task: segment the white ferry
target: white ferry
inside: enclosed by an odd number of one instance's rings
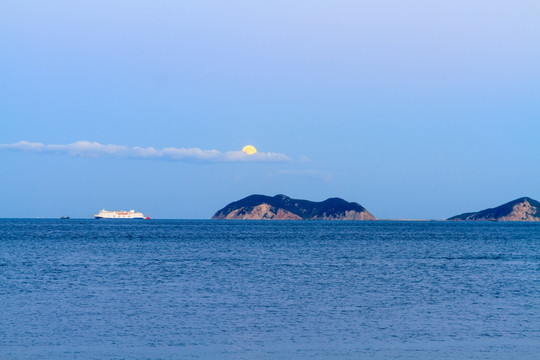
[[[104,219],[102,218],[109,219],[145,219],[150,220],[149,216],[145,216],[140,212],[135,212],[134,210],[126,211],[122,210],[118,211],[108,211],[104,209],[102,209],[98,214],[92,215],[97,219]]]

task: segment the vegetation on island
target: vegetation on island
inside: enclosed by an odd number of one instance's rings
[[[355,202],[349,202],[339,198],[332,198],[319,202],[315,202],[307,200],[293,199],[285,195],[280,194],[272,197],[263,195],[252,195],[237,201],[231,203],[215,213],[212,219],[263,219],[286,220],[372,220],[376,219],[365,208]]]
[[[460,221],[540,221],[540,202],[528,197],[523,197],[504,204],[500,206],[483,210],[476,212],[471,212],[465,213],[448,218],[447,220]]]

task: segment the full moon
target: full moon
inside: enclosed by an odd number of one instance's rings
[[[251,145],[245,145],[247,146],[243,147],[242,151],[249,155],[252,155],[256,153],[257,151],[255,147]]]

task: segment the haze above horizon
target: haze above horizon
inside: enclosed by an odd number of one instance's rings
[[[479,1],[428,2],[408,1],[349,2],[275,1],[268,3],[201,1],[196,2],[56,1],[39,3],[7,2],[0,3],[0,170],[0,217],[55,217],[89,218],[101,209],[135,209],[156,218],[210,218],[216,210],[249,194],[282,195],[319,202],[332,196],[359,203],[379,219],[439,219],[492,207],[525,196],[540,200],[540,66],[540,4],[536,1],[505,2]],[[246,144],[256,148],[256,154],[242,152]]]

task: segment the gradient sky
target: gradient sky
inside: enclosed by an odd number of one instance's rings
[[[498,205],[525,195],[540,200],[540,2],[534,1],[196,1],[2,1],[0,3],[0,217],[90,217],[101,209],[135,209],[156,218],[207,218],[228,203],[254,193],[270,195],[280,194],[317,201],[336,196],[359,203],[379,218],[441,218]],[[235,157],[245,144],[252,144],[264,155],[251,161]],[[216,154],[207,159],[198,155],[160,156],[167,147],[179,154]],[[72,150],[80,140],[95,143],[93,150]],[[42,144],[39,151],[13,145],[23,141]]]

